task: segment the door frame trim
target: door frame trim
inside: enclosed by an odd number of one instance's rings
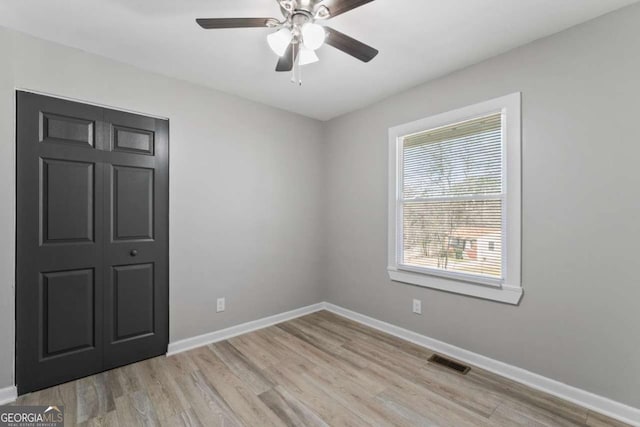
[[[135,110],[127,109],[106,104],[103,104],[82,99],[70,97],[54,94],[44,91],[16,87],[15,91],[25,92],[49,97],[94,106],[123,112],[146,116],[151,118],[170,121],[170,119],[167,117]],[[15,114],[15,118],[17,121],[17,114]]]

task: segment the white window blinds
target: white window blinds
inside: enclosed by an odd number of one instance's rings
[[[399,235],[402,239],[399,245],[399,264],[420,269],[438,270],[499,280],[503,278],[504,214],[505,195],[504,191],[503,118],[501,112],[475,119],[402,137],[400,187],[398,203]]]

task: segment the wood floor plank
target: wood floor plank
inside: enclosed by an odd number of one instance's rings
[[[307,426],[324,427],[328,426],[322,419],[305,405],[280,386],[277,386],[259,395],[260,399],[288,426]]]
[[[143,389],[143,384],[139,375],[139,368],[142,362],[139,362],[134,364],[124,366],[120,368],[110,371],[110,375],[108,377],[108,381],[117,381],[118,385],[115,391],[116,394],[121,392],[120,396],[113,395],[116,397],[127,395]]]
[[[536,425],[548,427],[566,427],[585,426],[586,419],[580,422],[573,421],[566,418],[561,414],[553,413],[538,407],[509,402],[499,406],[491,417],[492,421],[499,425]]]
[[[104,373],[105,377],[106,387],[110,390],[113,400],[126,394],[124,387],[121,381],[120,374],[124,370],[120,369],[114,369]]]
[[[305,319],[315,316],[315,321],[317,322],[317,326],[328,330],[332,332],[348,336],[352,339],[359,339],[372,342],[385,343],[392,347],[423,360],[427,360],[433,355],[433,351],[377,330],[367,327],[345,318],[341,317],[329,312],[324,311],[315,313],[307,317]]]
[[[77,409],[76,414],[77,422],[81,423],[93,418],[101,416],[115,409],[115,403],[110,390],[107,386],[105,373],[95,375],[81,379],[76,382]]]
[[[436,367],[428,364],[421,369],[423,373],[417,378],[415,382],[436,392],[463,406],[475,411],[487,417],[493,414],[502,401],[500,397],[493,393],[489,393],[483,388],[478,386],[475,382],[469,381],[467,376],[441,367]]]
[[[444,414],[450,414],[450,419],[460,423],[460,425],[487,425],[487,418],[481,414],[457,403],[431,389],[426,385],[419,383],[419,378],[413,378],[401,374],[382,365],[373,364],[364,371],[388,385],[387,389],[377,396],[384,401],[419,413],[430,422],[440,425],[446,424],[448,419]],[[425,407],[424,411],[415,406]]]
[[[296,355],[278,348],[274,343],[270,343],[256,332],[233,338],[228,341],[237,349],[262,370],[272,365],[280,363],[284,360],[297,357]]]
[[[177,381],[178,375],[174,375],[173,371],[174,367],[173,363],[169,361],[169,358],[160,357],[151,359],[150,360],[153,370],[158,373],[156,377],[161,385],[162,385],[168,397],[173,400],[177,410],[184,410],[190,408],[190,403],[182,391],[178,386]]]
[[[394,411],[381,406],[377,400],[375,394],[368,390],[362,388],[335,372],[320,367],[316,367],[306,373],[306,377],[317,386],[334,399],[347,407],[370,425],[391,427],[395,426],[402,427],[402,426],[411,427],[411,424],[404,418],[400,416]]]
[[[392,367],[406,368],[408,370],[417,371],[427,364],[427,360],[419,358],[403,352],[384,343],[380,343],[358,340],[353,340],[343,346],[343,348],[347,349],[375,363],[382,363]]]
[[[138,371],[141,380],[153,404],[159,420],[172,419],[179,414],[190,408],[189,402],[178,385],[175,378],[172,374],[172,365],[167,358],[153,358],[140,363]]]
[[[269,334],[269,339],[280,343],[286,347],[289,351],[297,354],[304,358],[312,358],[316,361],[320,361],[320,363],[326,363],[333,366],[337,362],[347,370],[361,367],[367,363],[360,358],[357,361],[341,354],[342,347],[334,349],[329,349],[312,344],[305,340],[284,330],[278,326],[266,330]]]
[[[215,389],[211,387],[204,374],[197,369],[189,375],[182,378],[179,381],[181,388],[190,401],[191,408],[201,421],[206,425],[225,427],[237,427],[245,425],[228,405]]]
[[[438,425],[433,422],[419,413],[405,406],[400,405],[390,399],[386,399],[382,393],[375,397],[380,404],[385,406],[390,411],[394,412],[413,426],[428,427],[434,427]]]
[[[68,382],[52,388],[57,389],[59,395],[61,399],[61,402],[64,407],[65,422],[71,425],[77,425],[77,401],[76,386],[75,382]]]
[[[153,360],[148,360],[140,363],[138,371],[145,389],[154,408],[157,416],[159,420],[169,419],[182,411],[182,407],[176,393],[168,383],[163,380],[164,375],[155,365]]]
[[[338,348],[350,340],[340,332],[328,333],[328,331],[320,327],[304,317],[284,323],[284,325],[289,325],[295,327],[317,343],[320,346],[326,349],[334,349]]]
[[[116,410],[104,414],[90,419],[76,425],[83,427],[118,427],[120,426],[118,418],[118,415]],[[71,424],[65,413],[65,425],[75,425],[77,424]]]
[[[188,410],[176,414],[169,418],[164,420],[160,420],[160,425],[166,427],[177,427],[181,426],[188,427],[198,427],[206,425],[199,421],[199,419],[196,414],[193,410]],[[208,425],[213,425],[211,424],[205,424]]]
[[[371,425],[362,419],[341,403],[337,401],[330,395],[316,385],[305,376],[306,369],[289,363],[288,365],[273,366],[268,369],[272,376],[279,379],[280,383],[308,407],[317,414],[328,424],[332,426],[367,426]]]
[[[334,323],[328,322],[317,316],[313,314],[305,316],[295,319],[297,324],[307,327],[323,335],[329,339],[333,339],[339,344],[343,344],[353,338],[355,332]]]
[[[466,375],[447,370],[428,361],[433,351],[329,312],[321,311],[306,316],[176,355],[151,359],[19,397],[15,405],[64,405],[66,426],[212,426],[216,427],[291,426],[388,426],[463,427],[468,426],[621,427],[625,424],[475,367]]]
[[[534,408],[553,415],[561,417],[579,424],[585,424],[587,418],[588,410],[572,403],[562,400],[550,395],[488,372],[476,368],[471,370],[467,376],[469,380],[475,382],[488,393],[494,393],[506,403],[525,408],[526,407]]]
[[[360,366],[352,362],[351,355],[345,355],[342,348],[339,349],[342,354],[326,351],[310,344],[277,328],[270,328],[271,338],[274,341],[280,342],[285,346],[313,365],[322,366],[336,371],[365,390],[369,390],[376,394],[384,389],[384,385],[370,379],[361,373]],[[304,364],[304,361],[297,360],[299,364]]]
[[[277,327],[305,342],[320,349],[325,349],[329,351],[334,351],[342,346],[343,342],[339,340],[333,340],[329,339],[323,334],[311,329],[300,323],[296,323],[292,321],[277,325]]]
[[[515,411],[508,407],[504,406],[499,406],[490,418],[492,424],[498,427],[515,426],[540,427],[548,427],[548,425],[541,420],[537,420],[517,411]]]
[[[152,403],[145,391],[140,390],[130,394],[117,398],[115,403],[118,416],[118,423],[122,426],[158,426],[159,422]]]
[[[256,394],[261,394],[273,388],[274,385],[266,378],[257,365],[256,365],[237,349],[227,342],[221,342],[209,346],[221,361],[222,360],[231,371],[239,378]]]
[[[327,311],[313,313],[328,320],[327,324],[342,328],[343,334],[347,331],[353,331],[357,332],[363,336],[367,337],[373,342],[385,343],[393,347],[401,350],[416,357],[426,360],[433,354],[433,351],[417,345],[410,342],[378,330],[361,324]]]
[[[427,361],[396,349],[387,349],[387,343],[375,344],[358,340],[354,340],[344,348],[354,352],[364,358],[393,372],[398,375],[415,383],[480,414],[489,417],[502,401],[493,394],[488,393],[458,373],[450,372],[430,365]]]
[[[280,426],[284,424],[271,410],[234,375],[209,347],[205,347],[194,350],[194,359],[196,364],[206,377],[209,384],[222,398],[238,417],[247,425]]]
[[[382,402],[389,402],[395,405],[415,411],[425,418],[431,423],[439,426],[464,427],[486,427],[490,426],[489,420],[461,408],[449,405],[438,396],[432,393],[415,393],[409,392],[405,389],[391,387],[386,391],[377,396]]]

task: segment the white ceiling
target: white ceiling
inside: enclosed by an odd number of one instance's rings
[[[329,21],[329,25],[380,50],[379,56],[367,65],[326,45],[319,50],[320,63],[304,67],[302,88],[289,82],[289,73],[276,73],[274,69],[277,59],[266,43],[267,29],[202,30],[194,22],[195,17],[281,17],[276,0],[0,0],[0,25],[135,65],[139,67],[200,84],[314,118],[326,120],[359,108],[400,91],[630,4],[638,0],[378,0]]]

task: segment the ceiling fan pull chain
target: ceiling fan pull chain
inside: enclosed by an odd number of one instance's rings
[[[292,74],[291,82],[300,86],[302,86],[301,65],[300,67],[299,60],[299,54],[294,60],[294,64]]]

